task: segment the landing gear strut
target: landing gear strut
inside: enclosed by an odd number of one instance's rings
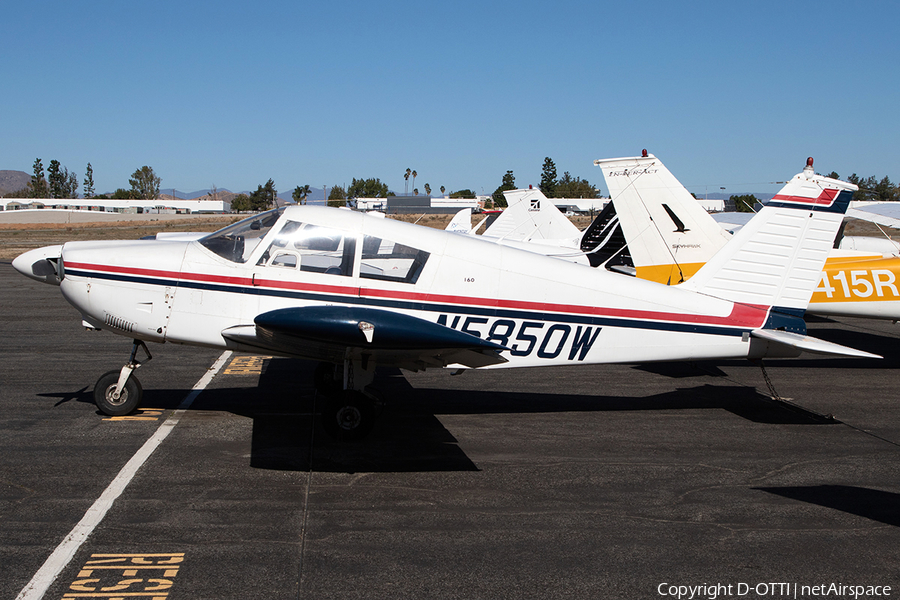
[[[138,349],[142,347],[146,357],[145,362],[151,360],[152,356],[144,342],[140,340],[134,340],[132,351],[128,363],[118,371],[110,371],[101,376],[95,385],[94,392],[94,401],[100,411],[109,416],[119,416],[126,415],[136,410],[142,401],[143,389],[137,378],[132,375],[134,370],[144,364],[136,359]]]
[[[367,360],[359,360],[345,359],[342,373],[339,365],[323,363],[317,368],[315,378],[318,397],[324,397],[324,402],[320,409],[323,428],[329,436],[342,441],[351,441],[360,440],[371,432],[383,404],[375,393],[365,389],[374,380],[374,365],[369,365]]]

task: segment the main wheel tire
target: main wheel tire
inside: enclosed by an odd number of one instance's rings
[[[113,399],[112,395],[118,382],[120,371],[110,371],[101,376],[94,387],[94,401],[100,411],[109,416],[119,416],[126,415],[137,409],[141,402],[143,392],[141,384],[133,374],[128,379],[118,399]]]
[[[345,390],[338,393],[327,400],[322,412],[322,421],[323,427],[328,435],[340,441],[353,441],[362,439],[369,434],[373,427],[376,418],[372,400],[360,392]]]

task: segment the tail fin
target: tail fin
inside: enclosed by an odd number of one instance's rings
[[[787,309],[788,313],[803,314],[821,277],[821,272],[856,186],[845,182],[816,175],[810,158],[804,171],[798,174],[703,267],[681,287],[735,302]]]
[[[484,237],[519,242],[572,239],[574,246],[582,234],[555,205],[538,189],[527,190],[514,190],[504,192],[508,206],[483,234]]]
[[[601,167],[617,215],[628,244],[628,249],[638,277],[664,283],[678,284],[688,279],[729,241],[730,235],[721,228],[698,202],[654,155],[639,157],[595,160],[594,164]]]
[[[471,221],[472,209],[470,208],[465,208],[456,213],[456,214],[445,228],[446,231],[465,234],[472,234],[472,228]]]

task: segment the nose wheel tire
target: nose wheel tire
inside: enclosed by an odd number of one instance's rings
[[[321,415],[323,427],[328,435],[338,440],[347,441],[359,440],[365,437],[373,428],[376,416],[372,400],[363,394],[352,390],[344,390],[329,398],[326,402]]]
[[[108,371],[98,379],[94,389],[94,401],[100,411],[109,416],[122,416],[133,412],[141,403],[143,392],[141,385],[137,378],[133,375],[129,377],[118,398],[113,397],[120,375],[120,371]]]

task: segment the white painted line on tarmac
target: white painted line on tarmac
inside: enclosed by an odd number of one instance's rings
[[[41,599],[60,573],[70,562],[80,547],[102,520],[114,502],[126,488],[136,473],[177,424],[185,411],[219,372],[231,355],[232,351],[226,351],[216,361],[192,389],[179,406],[126,464],[74,528],[64,539],[16,598],[16,600],[37,600]]]

